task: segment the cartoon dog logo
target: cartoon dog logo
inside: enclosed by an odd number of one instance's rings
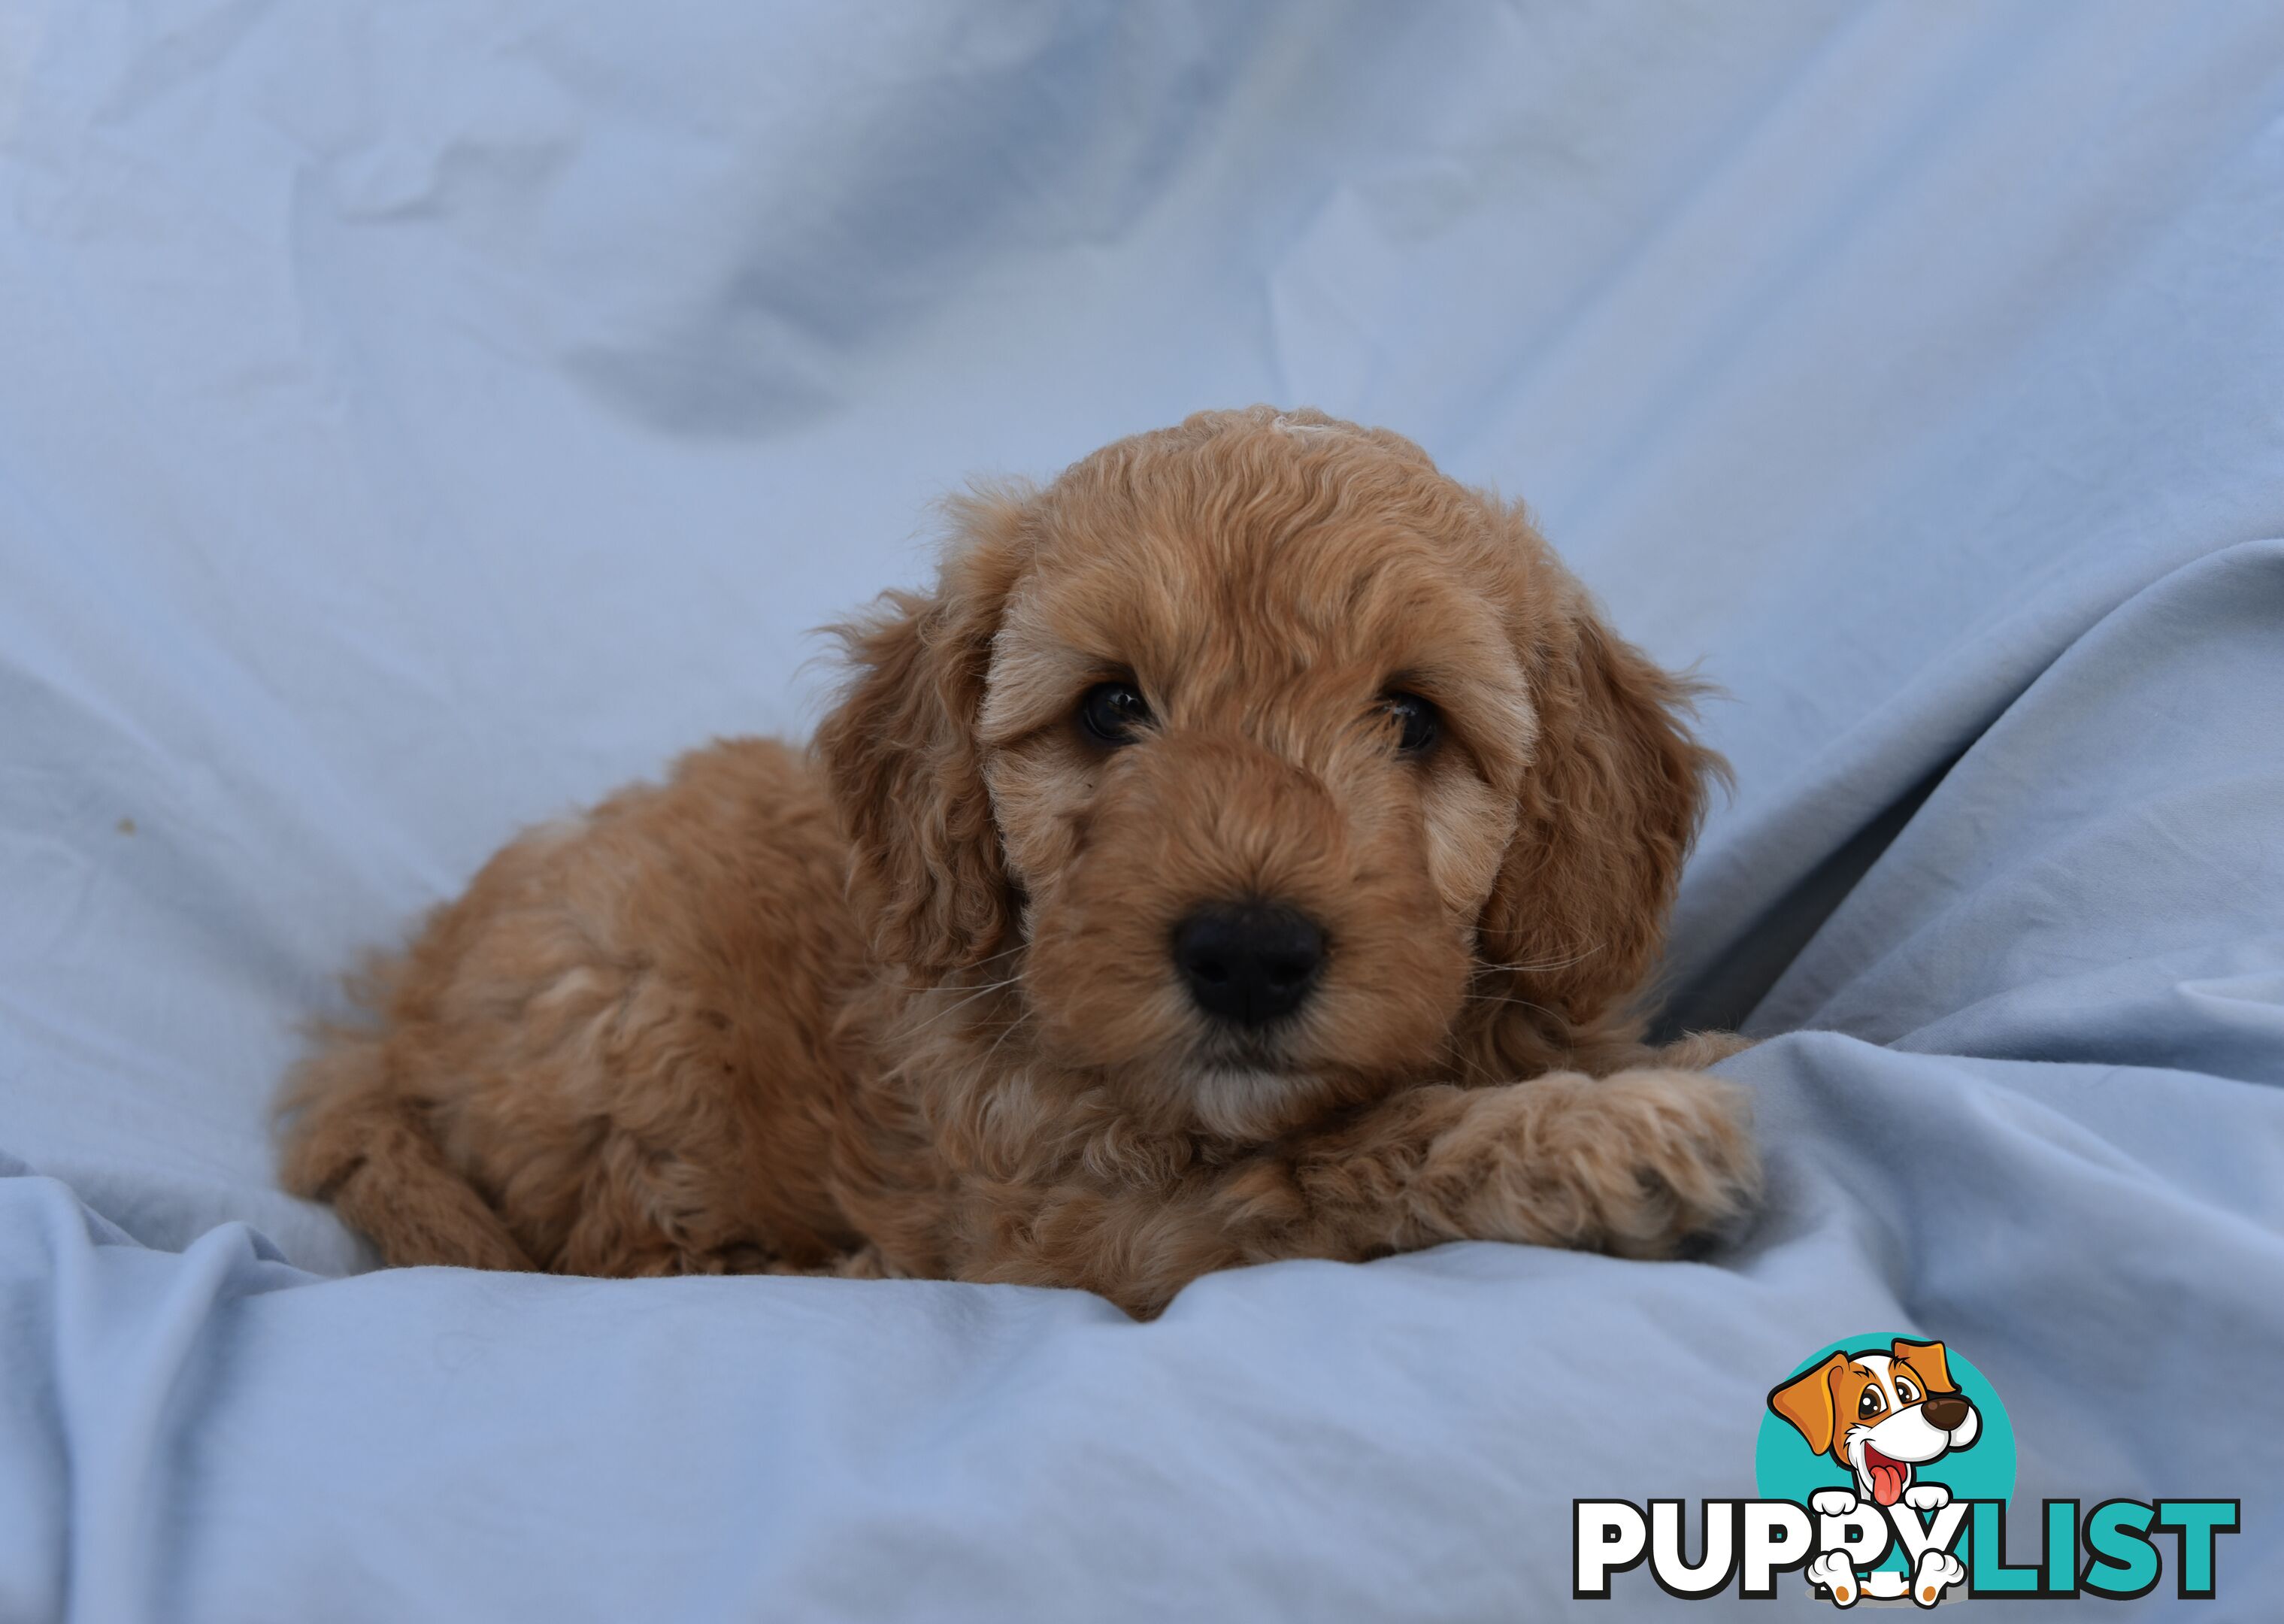
[[[1815,1453],[1828,1456],[1853,1475],[1856,1493],[1839,1488],[1817,1491],[1811,1503],[1819,1514],[1845,1517],[1867,1500],[1883,1510],[1901,1502],[1913,1511],[1935,1511],[1950,1503],[1950,1489],[1941,1482],[1915,1482],[1919,1470],[1952,1451],[1970,1448],[1981,1433],[1981,1417],[1950,1375],[1944,1343],[1896,1339],[1889,1349],[1840,1352],[1771,1391],[1768,1406],[1798,1432]],[[1930,1600],[1965,1576],[1963,1565],[1944,1550],[1925,1550],[1909,1583],[1912,1598]],[[1807,1576],[1844,1607],[1867,1587],[1836,1550],[1812,1562]]]

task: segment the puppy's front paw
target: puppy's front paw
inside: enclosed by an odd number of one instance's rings
[[[1912,1510],[1923,1512],[1936,1511],[1949,1504],[1952,1497],[1948,1487],[1936,1483],[1917,1484],[1905,1490],[1903,1495],[1904,1503]]]
[[[1854,1511],[1859,1504],[1857,1496],[1845,1488],[1826,1488],[1815,1491],[1811,1499],[1811,1510],[1823,1516],[1843,1517]]]
[[[1642,1069],[1620,1072],[1599,1080],[1568,1072],[1474,1094],[1466,1117],[1431,1146],[1424,1192],[1469,1236],[1595,1249],[1631,1257],[1670,1257],[1701,1237],[1717,1234],[1738,1224],[1750,1209],[1760,1188],[1759,1161],[1749,1133],[1749,1097],[1738,1085],[1697,1072]]]
[[[1736,1228],[1749,1212],[1760,1191],[1760,1164],[1750,1133],[1750,1097],[1736,1084],[1697,1072],[1646,1068],[1570,1084],[1565,1109],[1547,1122],[1547,1148],[1568,1166],[1594,1217],[1589,1244],[1625,1257],[1669,1257]]]

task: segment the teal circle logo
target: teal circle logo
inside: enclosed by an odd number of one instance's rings
[[[1818,1490],[1843,1489],[1863,1501],[1891,1502],[1922,1484],[1942,1484],[1953,1500],[2012,1500],[2016,1473],[2015,1433],[1997,1392],[1971,1361],[1947,1345],[1898,1331],[1850,1337],[1819,1347],[1772,1389],[1761,1419],[1756,1451],[1756,1478],[1759,1496],[1809,1504]],[[1902,1550],[1891,1549],[1881,1567],[1904,1567]],[[1969,1537],[1963,1534],[1957,1550],[1963,1561],[1968,1557]],[[1959,1412],[1960,1400],[1968,1407],[1971,1423]],[[1924,1420],[1933,1405],[1934,1425]]]

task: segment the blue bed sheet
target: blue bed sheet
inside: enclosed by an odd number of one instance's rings
[[[2016,1497],[2236,1497],[2210,1619],[2273,1617],[2284,1550],[2284,12],[2253,4],[1513,5],[302,4],[33,0],[0,14],[0,1619],[1540,1618],[1570,1604],[1572,1499],[1749,1496],[1766,1392],[1826,1343],[1896,1333],[1943,1339],[2003,1394],[2017,1446]],[[328,1214],[275,1190],[264,1113],[300,1021],[339,1007],[334,973],[458,886],[499,840],[719,732],[803,730],[825,678],[802,631],[925,570],[927,499],[980,471],[1044,474],[1116,433],[1263,398],[1391,425],[1462,475],[1523,496],[1631,636],[1724,687],[1705,723],[1740,775],[1687,875],[1666,973],[1668,1022],[1739,1024],[1772,1175],[1768,1207],[1741,1243],[1701,1262],[1655,1265],[1480,1244],[1354,1267],[1295,1262],[1206,1278],[1146,1326],[1083,1294],[940,1284],[751,1279],[614,1282],[382,1271]],[[1678,1601],[1624,1573],[1601,1617],[1760,1615],[1760,1603]],[[2103,1618],[2180,1605],[2165,1584]]]

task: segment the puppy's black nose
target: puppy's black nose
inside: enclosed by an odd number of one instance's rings
[[[1243,1026],[1260,1026],[1293,1012],[1306,998],[1319,977],[1325,955],[1325,935],[1316,924],[1293,910],[1258,903],[1212,905],[1192,915],[1176,928],[1173,949],[1176,963],[1198,1005],[1210,1016]]]
[[[1923,1415],[1931,1425],[1944,1432],[1952,1432],[1964,1425],[1970,1407],[1967,1400],[1959,1394],[1935,1394],[1926,1398],[1922,1406]]]

